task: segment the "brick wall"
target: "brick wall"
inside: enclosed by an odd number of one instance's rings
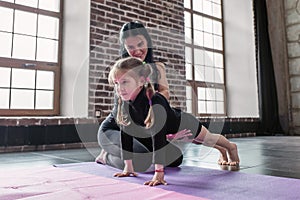
[[[285,16],[286,22],[287,44],[288,53],[289,71],[289,79],[290,87],[291,109],[290,107],[291,120],[290,124],[291,130],[291,134],[296,135],[300,135],[300,5],[299,1],[295,0],[285,0]]]
[[[160,60],[166,63],[167,78],[169,82],[171,94],[171,104],[176,105],[184,109],[185,107],[185,88],[184,45],[184,9],[183,0],[138,0],[134,1],[128,0],[91,0],[90,43],[90,63],[89,86],[89,116],[94,117],[97,110],[102,113],[101,117],[106,116],[112,108],[113,100],[113,93],[112,89],[107,82],[107,77],[109,70],[109,65],[117,59],[119,54],[119,49],[118,34],[121,27],[124,23],[137,20],[141,22],[145,25],[149,32],[153,41],[154,55],[155,60]]]

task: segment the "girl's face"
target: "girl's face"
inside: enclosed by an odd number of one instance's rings
[[[141,77],[140,80],[137,80],[127,72],[121,75],[114,80],[114,83],[118,94],[121,98],[123,101],[134,100],[142,88],[144,83],[143,82]]]
[[[126,38],[124,42],[125,46],[125,48],[130,56],[133,57],[141,59],[143,61],[144,61],[148,52],[148,46],[146,38],[142,35],[136,35],[138,36],[133,36]]]

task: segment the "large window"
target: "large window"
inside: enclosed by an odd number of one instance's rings
[[[184,0],[185,12],[184,10],[185,24],[185,50],[186,72],[187,85],[186,87],[187,111],[197,116],[222,116],[226,114],[225,100],[224,55],[222,8],[222,0]]]
[[[59,114],[59,92],[60,82],[62,23],[62,12],[63,0],[0,0],[0,97],[0,116],[19,115],[55,115]]]

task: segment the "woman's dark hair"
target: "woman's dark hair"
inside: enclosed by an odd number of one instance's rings
[[[150,36],[148,32],[142,23],[135,21],[133,22],[129,22],[123,25],[120,31],[120,37],[119,35],[120,45],[120,56],[123,58],[129,57],[129,55],[126,49],[125,48],[125,43],[124,45],[125,39],[127,39],[129,37],[134,37],[138,35],[143,35],[147,41],[148,51],[144,61],[147,63],[154,63],[153,58],[153,54],[152,41]]]
[[[152,40],[147,30],[142,23],[138,22],[139,21],[135,21],[133,22],[129,22],[124,24],[121,29],[120,32],[119,38],[120,44],[120,54],[121,58],[125,58],[130,57],[125,47],[125,40],[129,37],[134,37],[138,35],[143,35],[145,38],[147,42],[148,49],[147,54],[144,61],[152,66],[153,72],[151,78],[155,89],[158,90],[158,80],[160,77],[160,75],[156,65],[154,61],[153,55],[153,51]]]

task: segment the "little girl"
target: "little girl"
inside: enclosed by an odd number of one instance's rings
[[[166,165],[167,151],[169,143],[166,138],[166,134],[175,133],[187,129],[191,130],[194,143],[201,143],[207,146],[213,147],[219,150],[225,150],[229,157],[231,165],[238,165],[239,161],[238,152],[236,144],[230,142],[222,135],[210,133],[195,117],[187,113],[171,108],[168,102],[163,95],[154,91],[153,87],[150,82],[149,76],[151,75],[151,66],[145,64],[137,58],[130,57],[117,61],[109,73],[109,82],[114,85],[119,99],[119,103],[116,120],[120,127],[121,134],[122,158],[124,161],[124,167],[123,172],[117,173],[113,176],[120,177],[131,176],[136,176],[132,161],[133,157],[133,139],[137,140],[145,146],[152,154],[152,161],[155,167],[155,172],[152,180],[146,182],[143,184],[153,186],[163,184],[167,184],[164,178],[164,168]]]

